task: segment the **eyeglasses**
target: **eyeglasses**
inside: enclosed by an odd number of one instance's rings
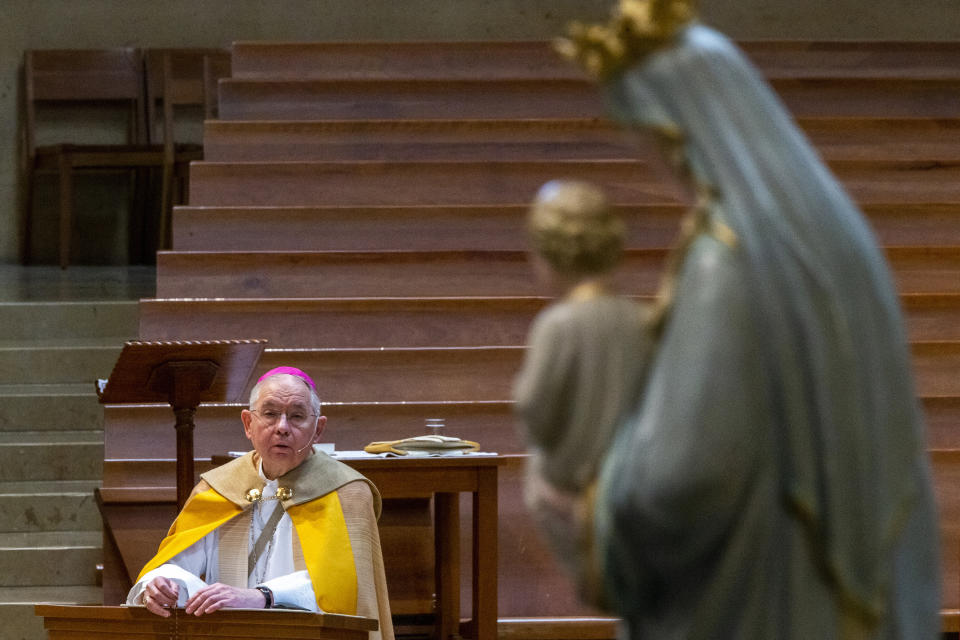
[[[263,422],[269,426],[273,426],[278,423],[284,415],[288,425],[295,428],[302,428],[308,425],[310,418],[316,416],[316,414],[301,412],[303,411],[294,410],[289,413],[285,413],[279,410],[267,409],[259,410],[251,409],[250,411],[258,415]]]

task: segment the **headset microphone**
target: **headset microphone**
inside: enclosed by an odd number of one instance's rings
[[[313,445],[313,441],[315,438],[317,433],[317,429],[316,424],[314,432],[307,444],[303,447],[297,450],[296,455],[300,455],[304,450]]]

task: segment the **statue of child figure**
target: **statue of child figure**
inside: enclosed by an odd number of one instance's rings
[[[652,342],[648,327],[649,307],[615,293],[612,276],[623,255],[625,226],[598,187],[584,182],[556,180],[545,184],[539,191],[528,215],[528,231],[533,248],[532,261],[538,280],[559,299],[539,314],[531,326],[526,358],[514,386],[515,411],[531,454],[525,485],[525,502],[559,558],[564,561],[583,591],[590,591],[586,556],[590,550],[588,517],[590,488],[617,429],[635,411]]]

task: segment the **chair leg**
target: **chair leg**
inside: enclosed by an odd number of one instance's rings
[[[32,166],[28,166],[25,170],[24,180],[23,203],[22,217],[20,223],[20,254],[21,264],[25,265],[29,265],[32,259],[32,247],[33,205],[36,173],[34,171]]]
[[[158,249],[166,249],[170,248],[169,231],[172,208],[174,180],[174,162],[165,162],[163,166],[162,182],[161,187],[161,203],[158,236],[157,237]]]
[[[73,196],[71,159],[69,154],[62,154],[59,159],[59,194],[60,198],[59,241],[59,261],[61,269],[66,269],[69,263],[70,251],[70,243],[72,227],[72,202]]]

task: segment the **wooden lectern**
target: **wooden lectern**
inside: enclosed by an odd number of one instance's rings
[[[259,610],[249,609],[226,609],[202,616],[187,615],[182,609],[175,609],[169,618],[159,617],[141,607],[82,606],[37,604],[35,614],[42,617],[50,640],[101,640],[105,638],[122,638],[126,640],[173,640],[193,638],[216,638],[220,640],[249,640],[309,638],[345,640],[367,640],[370,631],[379,629],[378,620],[363,617],[276,609]]]
[[[195,483],[193,441],[194,415],[200,402],[236,402],[248,385],[255,366],[266,344],[267,340],[218,340],[210,341],[146,342],[138,341],[126,342],[110,376],[102,390],[98,388],[99,401],[104,404],[145,403],[169,402],[174,412],[177,443],[176,485],[178,511],[183,507]]]

